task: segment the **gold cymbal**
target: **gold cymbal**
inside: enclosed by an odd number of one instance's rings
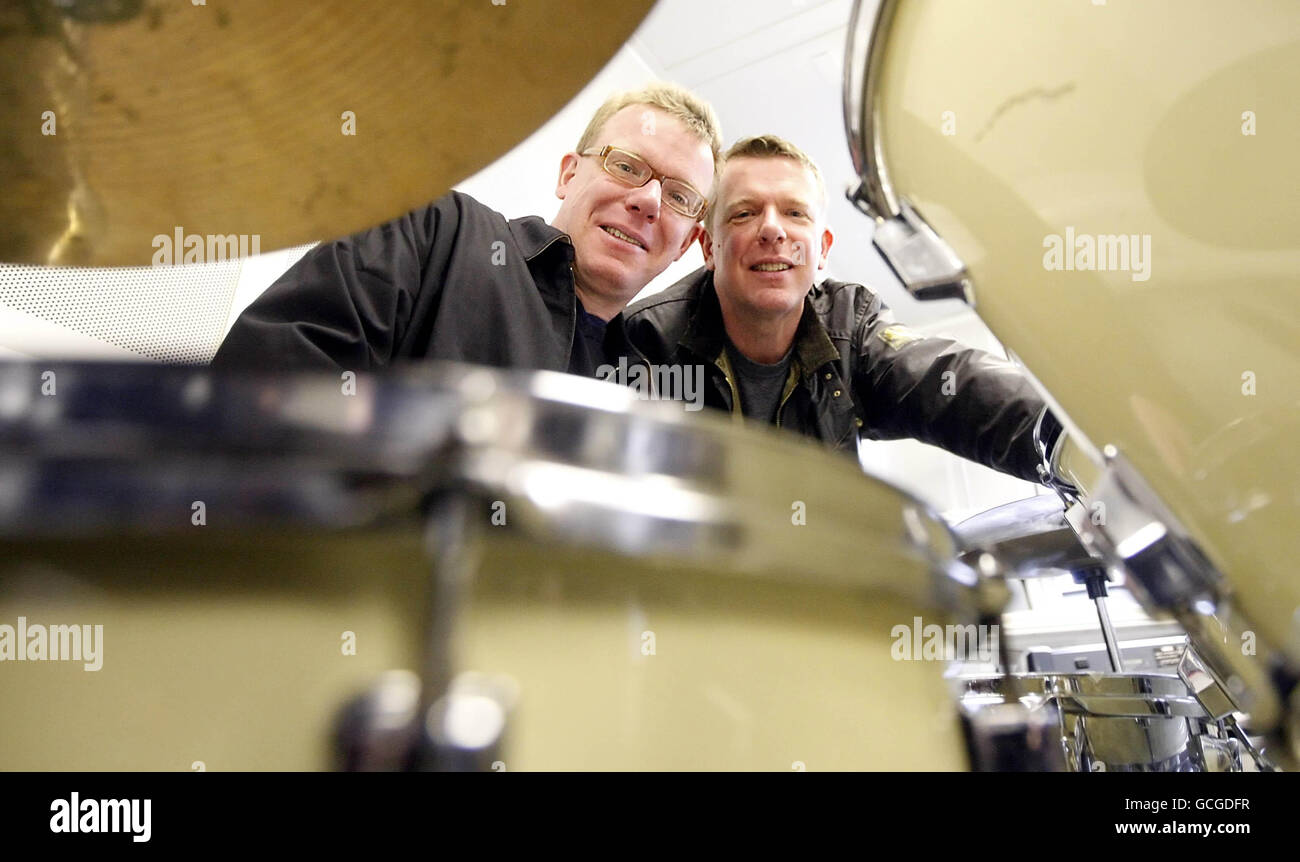
[[[200,6],[189,0],[24,0],[0,8],[0,184],[0,260],[38,264],[104,266],[150,264],[158,237],[177,233],[258,236],[261,251],[342,235],[382,222],[436,197],[516,145],[565,104],[623,44],[652,4],[650,0],[387,0],[379,4],[339,0],[215,0]]]

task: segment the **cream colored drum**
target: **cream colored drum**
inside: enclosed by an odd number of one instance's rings
[[[1003,593],[956,559],[952,533],[919,502],[861,474],[853,461],[790,438],[744,429],[667,404],[640,404],[625,388],[561,375],[507,375],[455,366],[355,382],[354,393],[329,376],[265,380],[226,378],[196,370],[74,365],[54,368],[54,395],[42,395],[43,368],[0,365],[0,623],[11,626],[24,658],[0,662],[7,702],[0,724],[0,768],[93,770],[390,768],[573,769],[964,769],[967,762],[956,709],[942,678],[943,661],[913,660],[895,647],[915,628],[969,622],[995,611]],[[62,628],[58,659],[51,656],[53,626]]]
[[[1071,430],[1077,465],[1088,460],[1076,524],[1110,562],[1127,568],[1150,606],[1177,615],[1220,683],[1261,730],[1280,730],[1297,715],[1286,693],[1300,673],[1300,581],[1292,572],[1300,551],[1300,459],[1295,442],[1300,425],[1300,225],[1291,190],[1300,121],[1292,103],[1300,82],[1300,8],[1285,2],[1248,2],[1230,18],[1213,2],[1147,2],[1104,5],[883,0],[877,17],[854,20],[845,109],[854,155],[864,180],[856,202],[877,219],[876,244],[917,295],[964,296],[1037,379]]]
[[[423,548],[418,492],[437,418],[430,397],[399,385],[358,381],[356,395],[345,395],[334,378],[236,382],[198,370],[86,365],[0,365],[0,628],[0,678],[6,707],[0,712],[0,770],[307,770],[335,766],[333,727],[345,702],[392,669],[421,669],[434,576]]]
[[[680,404],[636,405],[625,390],[554,375],[536,375],[519,391],[480,373],[466,376],[460,385],[470,403],[462,423],[471,452],[464,469],[485,495],[476,514],[481,554],[455,641],[456,667],[510,677],[517,685],[518,702],[499,769],[739,769],[743,770],[962,769],[967,765],[955,709],[941,678],[943,662],[897,660],[898,629],[955,620],[990,599],[974,589],[973,573],[952,562],[952,534],[919,503],[884,483],[862,476],[854,462],[797,440],[683,412]]]

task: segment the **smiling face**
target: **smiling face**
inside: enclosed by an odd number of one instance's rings
[[[683,255],[702,230],[697,222],[661,204],[661,180],[653,179],[634,189],[604,171],[600,157],[569,154],[563,158],[556,193],[563,203],[551,224],[571,236],[576,252],[575,272],[578,295],[588,312],[607,319],[620,311],[645,285]],[[613,114],[594,143],[595,150],[609,145],[632,152],[646,161],[656,173],[685,181],[706,196],[711,193],[714,167],[711,146],[670,114],[645,105],[631,105]]]
[[[738,156],[726,161],[703,245],[707,265],[714,273],[714,282],[725,320],[770,323],[800,318],[804,298],[816,280],[816,272],[824,267],[834,237],[825,223],[823,194],[812,172],[794,159],[781,156]]]

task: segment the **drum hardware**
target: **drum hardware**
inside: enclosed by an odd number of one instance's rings
[[[463,449],[460,468],[478,494],[489,499],[508,493],[515,501],[509,523],[541,538],[637,556],[668,554],[679,558],[703,553],[733,569],[770,570],[788,564],[832,580],[858,580],[839,566],[840,561],[857,559],[860,552],[853,537],[838,532],[836,518],[800,526],[832,552],[812,560],[786,537],[755,525],[790,522],[790,501],[759,494],[722,499],[717,492],[734,478],[730,473],[740,447],[713,423],[684,425],[681,411],[665,403],[635,409],[632,392],[549,372],[512,376],[448,365],[443,370],[466,398],[466,411],[457,427]],[[980,577],[972,566],[956,558],[957,541],[940,515],[920,499],[905,495],[898,535],[910,552],[925,558],[933,575],[928,583],[904,587],[910,595],[937,597],[956,614],[968,619],[1004,607],[1006,585]],[[756,444],[744,449],[756,458],[782,437],[760,432]],[[663,445],[651,445],[655,428],[667,435]],[[580,436],[571,436],[580,416],[588,421]]]
[[[1246,711],[1266,730],[1279,704],[1274,680],[1286,675],[1271,677],[1240,648],[1243,633],[1253,630],[1226,598],[1227,582],[1113,445],[1102,451],[1105,466],[1094,480],[1095,489],[1086,502],[1072,483],[1062,477],[1060,461],[1067,437],[1063,433],[1053,451],[1048,453],[1036,429],[1035,442],[1043,462],[1038,469],[1041,477],[1066,503],[1065,517],[1092,554],[1121,560],[1130,582],[1146,605],[1172,614],[1193,640],[1179,664],[1178,673],[1212,718],[1230,725],[1261,768],[1274,768],[1268,759],[1254,747],[1231,715],[1236,710]],[[1105,640],[1113,665],[1115,661],[1113,628]],[[1105,512],[1105,518],[1091,518],[1092,511]],[[1279,663],[1275,657],[1269,656],[1265,666]],[[1207,640],[1203,635],[1209,628],[1216,635]],[[1257,702],[1253,712],[1241,704]],[[1106,612],[1099,600],[1099,615]],[[1103,621],[1103,634],[1110,627]]]
[[[1035,733],[1048,720],[1028,718],[1036,703],[1050,702],[1059,707],[1058,724],[1067,768],[1079,771],[1128,770],[1153,771],[1242,771],[1244,753],[1258,771],[1275,769],[1269,757],[1248,738],[1235,717],[1243,700],[1192,644],[1184,648],[1176,676],[1123,673],[1122,656],[1104,602],[1108,570],[1102,561],[1118,557],[1126,565],[1149,548],[1130,536],[1154,535],[1158,541],[1174,533],[1152,518],[1143,523],[1132,494],[1116,493],[1114,472],[1125,470],[1113,447],[1106,452],[1112,470],[1089,502],[1102,502],[1107,517],[1094,522],[1071,484],[1057,483],[1058,498],[1046,495],[1003,506],[967,520],[955,528],[968,549],[959,556],[969,563],[977,559],[995,560],[1008,577],[1032,577],[1068,570],[1094,600],[1112,672],[1107,674],[1009,674],[994,679],[983,689],[969,682],[960,697],[974,764],[1016,764],[1018,756],[1033,766],[1043,766]],[[1213,569],[1181,571],[1196,550],[1175,546],[1178,556],[1141,560],[1129,577],[1153,586],[1166,602],[1154,606],[1173,612],[1182,604],[1204,600],[1209,588],[1218,588]],[[1087,531],[1106,528],[1114,534],[1136,521],[1139,528],[1114,543],[1124,550],[1111,552]],[[1055,452],[1041,470],[1055,472]],[[989,576],[998,576],[988,565],[982,567]],[[979,715],[994,705],[998,712]],[[1012,666],[1004,655],[1003,668]]]
[[[1080,501],[1079,487],[1066,476],[1061,463],[1062,455],[1071,439],[1069,430],[1059,428],[1054,440],[1049,443],[1047,436],[1049,432],[1045,429],[1050,421],[1046,409],[1038,418],[1032,433],[1033,444],[1040,461],[1037,467],[1039,482],[1056,493],[1067,507]],[[1052,403],[1049,407],[1055,417],[1060,409]],[[1041,391],[1043,387],[1035,381],[1035,388]]]
[[[1065,748],[1061,742],[1062,718],[1055,703],[1047,703],[1035,708],[1019,702],[980,703],[964,699],[958,703],[970,753],[972,770],[980,772],[1066,772]]]
[[[1103,638],[1112,672],[1123,672],[1125,668],[1118,643],[1105,602],[1107,594],[1107,574],[1104,568],[1094,567],[1081,572],[1073,573],[1076,582],[1085,584],[1089,598],[1093,600],[1097,613]]]
[[[338,760],[336,764],[340,770],[362,772],[397,771],[412,768],[412,756],[417,746],[417,736],[419,728],[419,705],[422,688],[418,675],[408,669],[385,672],[371,687],[348,702],[340,712],[333,733]]]
[[[881,0],[869,26],[861,3],[854,4],[849,25],[843,79],[844,118],[853,163],[862,181],[847,192],[848,201],[875,222],[873,242],[902,284],[917,300],[958,299],[974,306],[973,287],[964,263],[913,207],[894,192],[884,160],[877,131],[880,120],[875,95],[883,51],[878,49],[887,35],[898,0]],[[857,80],[856,70],[865,70],[866,81]]]
[[[955,680],[960,704],[972,727],[996,739],[995,755],[979,752],[977,763],[1026,763],[1030,769],[1049,768],[1054,762],[1045,758],[1041,735],[1051,730],[1062,762],[1069,771],[1242,771],[1241,750],[1248,750],[1260,770],[1272,768],[1247,741],[1242,745],[1231,716],[1218,721],[1208,714],[1178,676],[1145,674],[1086,673],[1082,674],[1023,674]],[[979,714],[994,709],[990,717]]]
[[[872,242],[903,285],[914,298],[923,301],[949,299],[958,299],[973,307],[975,303],[973,285],[965,266],[952,249],[925,221],[906,200],[900,200],[900,214],[887,218],[877,218]],[[871,205],[861,196],[863,187],[848,192],[849,201],[868,216],[874,215]]]
[[[1235,715],[1228,715],[1220,723],[1228,732],[1234,745],[1231,751],[1235,757],[1235,762],[1240,763],[1240,750],[1244,749],[1251,757],[1260,771],[1266,771],[1271,772],[1280,770],[1255,744],[1241,727]]]
[[[1169,612],[1183,626],[1196,649],[1198,664],[1188,682],[1213,712],[1240,711],[1251,715],[1252,726],[1263,732],[1277,731],[1285,721],[1282,695],[1278,685],[1297,664],[1296,656],[1281,653],[1280,645],[1270,644],[1238,610],[1226,580],[1113,445],[1105,448],[1106,465],[1089,501],[1105,505],[1106,518],[1102,524],[1086,516],[1080,505],[1066,512],[1085,544],[1124,567],[1130,584],[1148,606]],[[1258,642],[1253,656],[1241,646],[1247,641]]]
[[[966,544],[980,550],[968,552],[963,557],[993,551],[1008,573],[1005,577],[1023,578],[1070,572],[1076,582],[1086,586],[1089,598],[1093,599],[1112,671],[1120,672],[1124,670],[1117,639],[1105,604],[1107,572],[1078,540],[1075,532],[1066,519],[1060,501],[1051,496],[1042,496],[1005,505],[969,518],[957,528]]]
[[[1111,673],[1005,673],[997,677],[958,680],[958,697],[975,768],[998,766],[1050,769],[1056,764],[1043,758],[1041,728],[1054,725],[1064,765],[1072,771],[1132,770],[1151,771],[1241,771],[1243,751],[1260,771],[1273,766],[1236,725],[1234,702],[1190,646],[1183,648],[1176,675],[1124,673],[1119,648],[1100,591],[1105,589],[1107,571],[1087,549],[1065,515],[1066,496],[1042,495],[983,512],[954,527],[967,549],[958,557],[974,566],[986,577],[1036,577],[1068,571],[1097,604]],[[1011,668],[1004,637],[1002,668]]]
[[[506,749],[507,730],[519,696],[517,684],[507,676],[467,672],[455,674],[458,615],[468,600],[483,535],[470,509],[476,501],[464,494],[450,494],[432,499],[426,509],[428,553],[433,561],[434,580],[431,623],[426,651],[426,672],[417,719],[418,729],[413,738],[416,746],[407,768],[431,771],[491,771],[498,768]],[[482,391],[493,391],[496,382],[470,374],[460,387],[460,393],[480,406],[468,410],[458,425],[458,436],[463,442],[486,429],[475,423],[473,409],[482,410]]]
[[[441,771],[502,771],[505,764],[506,734],[519,690],[513,680],[504,676],[491,676],[469,672],[457,676],[444,696],[435,701],[428,712],[424,728],[427,742],[424,756],[418,765],[421,769]]]
[[[490,771],[502,756],[509,716],[518,697],[513,680],[470,672],[454,675],[457,611],[463,606],[477,555],[477,532],[469,522],[469,502],[463,494],[437,494],[428,499],[425,509],[427,553],[433,561],[429,626],[423,656],[422,674],[398,671],[387,675],[345,707],[334,736],[340,767],[352,771]]]

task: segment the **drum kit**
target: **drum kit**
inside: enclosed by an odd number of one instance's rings
[[[1179,311],[1144,348],[1142,382],[1111,373],[1139,351],[1126,329],[1169,278],[1197,298],[1242,313],[1223,321],[1222,340],[1274,286],[1296,286],[1296,248],[1231,243],[1263,288],[1192,278],[1206,234],[1181,227],[1186,254],[1140,284],[1124,273],[1043,271],[1037,242],[1098,171],[1047,181],[1058,120],[966,137],[941,133],[941,111],[982,118],[1034,78],[1034,55],[1083,63],[1088,38],[1010,59],[996,45],[1049,12],[1028,1],[1003,11],[883,0],[873,15],[856,6],[846,54],[845,117],[862,184],[852,197],[875,222],[875,244],[913,294],[970,299],[1030,371],[1069,429],[1053,447],[1039,444],[1047,494],[951,525],[922,501],[795,437],[682,410],[601,381],[449,364],[409,367],[384,375],[219,375],[202,368],[45,362],[0,364],[0,769],[876,770],[1265,771],[1300,762],[1300,583],[1283,567],[1297,547],[1296,414],[1285,387],[1300,376],[1300,361],[1273,345],[1300,330],[1292,307],[1275,308],[1259,349],[1230,356],[1260,378],[1257,401],[1178,378],[1203,369],[1205,306]],[[89,95],[90,123],[70,134],[64,159],[3,204],[4,259],[54,263],[56,247],[97,263],[127,263],[131,213],[154,205],[103,174],[132,149],[111,140],[101,98]],[[981,638],[1004,622],[1015,582],[1069,573],[1093,600],[1108,667],[1086,671],[1021,666],[1005,640]],[[7,58],[73,57],[82,98],[118,74],[117,101],[151,83],[113,63],[132,36],[181,23],[134,18],[128,1],[82,3],[10,24]],[[567,56],[564,80],[534,81],[478,110],[501,148],[569,96],[630,31],[645,8],[576,1],[568,4],[620,20],[582,29],[583,48],[522,40]],[[1107,610],[1107,585],[1122,577],[1150,613],[1186,632],[1169,673],[1132,672]],[[350,230],[359,211],[318,224],[308,203],[262,199],[263,184],[240,205],[283,222],[277,245]],[[1229,76],[1256,57],[1241,44],[1195,55],[1200,71],[1170,78],[1169,111],[1213,94],[1216,69]],[[416,168],[420,182],[376,184],[433,197],[463,170],[460,149]],[[992,648],[980,673],[951,672],[952,650],[929,648],[955,631]],[[249,115],[227,144],[266,176],[289,165],[259,160],[257,117]],[[364,23],[421,38],[412,4],[392,3]],[[197,230],[221,200],[222,171],[184,200]],[[59,215],[45,202],[64,165],[81,189]],[[258,67],[212,66],[231,93],[252,91]],[[191,50],[241,22],[233,1],[225,19],[195,26]],[[1168,27],[1157,11],[1125,10],[1124,28]],[[451,98],[461,59],[430,52],[450,81],[432,92]],[[527,4],[510,5],[498,37],[529,27]],[[312,63],[320,39],[291,39],[286,58]],[[407,204],[390,197],[361,215],[376,222]],[[1245,159],[1200,182],[1267,168]],[[1005,59],[978,82],[971,56]],[[1151,220],[1164,202],[1158,184],[1145,187]],[[1142,127],[1157,137],[1167,116],[1152,108]],[[93,199],[101,218],[77,219],[75,202]],[[389,157],[423,139],[416,120]],[[1276,43],[1296,20],[1258,28]],[[1133,139],[1108,147],[1118,172]],[[312,186],[279,182],[288,195]]]

